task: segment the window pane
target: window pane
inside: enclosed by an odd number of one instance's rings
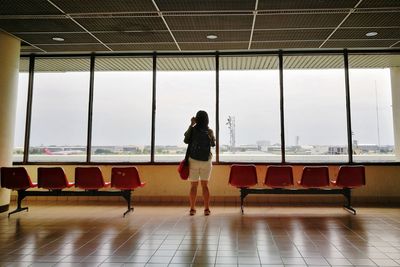
[[[26,113],[27,105],[28,85],[29,77],[29,59],[25,58],[21,58],[20,62],[18,82],[17,108],[16,112],[15,131],[14,141],[13,162],[22,162],[23,160],[24,147],[25,133]]]
[[[351,109],[353,144],[353,160],[360,162],[395,161],[400,159],[400,156],[396,159],[394,151],[394,132],[392,102],[391,70],[400,67],[400,55],[349,55],[349,72],[351,99]],[[398,76],[394,71],[392,75]],[[395,79],[399,77],[392,77]]]
[[[327,55],[325,56],[290,56],[284,57],[284,95],[286,160],[290,162],[348,162],[347,129],[344,66],[342,55]]]
[[[150,161],[151,130],[152,86],[152,58],[96,58],[95,68],[93,122],[91,160],[99,162],[139,162]]]
[[[156,133],[156,143],[155,160],[161,162],[176,162],[181,161],[184,157],[187,146],[183,143],[184,133],[190,125],[190,119],[195,115],[198,110],[204,110],[208,113],[210,122],[209,127],[215,131],[215,58],[211,57],[200,57],[170,58],[166,57],[157,59],[157,94]]]
[[[220,161],[237,162],[281,162],[280,123],[280,95],[278,61],[277,56],[263,57],[260,56],[256,57],[220,57],[220,83],[219,87],[220,95],[220,151]]]
[[[90,60],[85,58],[43,58],[35,60],[35,69],[33,93],[31,134],[29,156],[29,161],[56,161],[60,162],[77,161],[86,161],[87,123],[90,69]]]

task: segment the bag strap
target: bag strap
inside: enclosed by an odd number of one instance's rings
[[[193,127],[190,130],[189,140],[188,145],[186,151],[185,157],[184,159],[187,164],[188,162],[190,149],[191,141],[192,141]]]

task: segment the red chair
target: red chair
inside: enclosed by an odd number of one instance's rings
[[[267,170],[265,178],[264,185],[274,188],[282,188],[293,185],[293,174],[292,167],[290,166],[286,166],[282,165],[284,166],[269,166]]]
[[[364,166],[341,166],[337,177],[336,180],[331,181],[333,185],[344,188],[354,188],[363,186],[366,184],[365,177],[365,170]]]
[[[33,188],[37,186],[37,184],[32,182],[29,175],[24,167],[2,167],[1,170],[1,187],[7,188],[13,190],[25,190],[31,188]]]
[[[110,182],[104,182],[104,180],[101,171],[98,167],[76,167],[75,170],[75,187],[76,187],[87,190],[97,190],[106,187],[110,186]]]
[[[317,167],[304,167],[302,174],[301,180],[297,183],[300,185],[307,188],[314,188],[325,187],[330,185],[329,176],[329,170],[327,166],[319,166]]]
[[[11,214],[26,210],[28,211],[28,207],[21,207],[22,201],[25,197],[24,193],[27,189],[36,187],[38,185],[32,182],[29,175],[24,167],[2,167],[0,172],[1,176],[1,187],[7,188],[13,190],[18,190],[17,208],[13,211],[8,214],[9,218]]]
[[[257,184],[257,179],[256,166],[254,165],[232,165],[230,170],[229,183],[231,185],[240,188],[247,188],[253,186]]]
[[[72,187],[75,184],[68,181],[65,174],[63,169],[60,167],[39,167],[37,171],[38,175],[38,186],[39,188],[43,188],[51,190],[59,190]]]
[[[136,167],[114,167],[112,168],[111,179],[111,187],[116,188],[122,190],[133,190],[139,187],[143,187],[146,183],[145,182],[141,182],[138,171]]]

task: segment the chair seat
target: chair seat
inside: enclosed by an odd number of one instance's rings
[[[332,185],[343,188],[355,188],[360,187],[365,185],[365,170],[364,166],[359,165],[356,165],[352,166],[341,166],[338,173],[336,180],[332,180],[331,183]]]
[[[38,187],[40,188],[44,188],[50,190],[60,190],[71,187],[75,184],[70,182],[69,182],[67,178],[63,169],[64,168],[58,167],[40,167],[37,169],[38,179]]]
[[[265,185],[272,188],[283,188],[288,187],[293,185],[293,176],[292,167],[290,166],[269,166],[266,173],[264,184]]]
[[[145,186],[146,182],[141,182],[140,178],[139,173],[136,167],[132,166],[134,167],[116,167],[112,168],[111,175],[111,186],[114,188],[121,190],[133,190],[137,188]]]
[[[234,164],[231,167],[229,179],[229,184],[235,187],[240,188],[248,188],[253,186],[257,184],[257,177],[256,166],[251,164],[247,165]]]
[[[7,188],[13,190],[24,190],[37,187],[37,183],[32,183],[31,179],[30,179],[29,175],[24,167],[2,167],[1,170],[1,187]]]
[[[105,182],[102,175],[101,170],[97,167],[76,167],[75,170],[75,186],[82,189],[87,190],[97,190],[106,187],[110,186],[110,182]]]
[[[327,166],[321,166],[315,167],[306,166],[303,170],[302,176],[300,181],[298,181],[298,184],[306,188],[316,188],[325,187],[330,185],[329,176],[329,170]]]

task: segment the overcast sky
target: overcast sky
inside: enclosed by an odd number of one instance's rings
[[[338,69],[312,70],[284,70],[285,108],[285,132],[287,145],[295,145],[297,135],[301,145],[347,145],[344,76],[344,70]],[[151,72],[96,72],[93,117],[93,145],[150,145],[151,132],[152,76]],[[273,143],[280,143],[279,80],[279,73],[275,70],[254,70],[252,71],[220,71],[220,136],[221,144],[229,144],[229,133],[226,121],[228,116],[236,116],[236,145],[256,144],[257,141],[265,140]],[[89,72],[72,72],[70,73],[37,73],[35,77],[32,120],[31,145],[86,145]],[[156,145],[183,145],[183,134],[189,124],[191,117],[200,109],[208,111],[210,118],[210,127],[215,129],[215,71],[158,71],[157,78],[156,140]],[[370,144],[393,145],[393,128],[391,102],[390,69],[355,69],[350,71],[353,137],[361,144]],[[26,103],[27,73],[22,73],[20,77],[15,145],[19,147],[23,146]]]

